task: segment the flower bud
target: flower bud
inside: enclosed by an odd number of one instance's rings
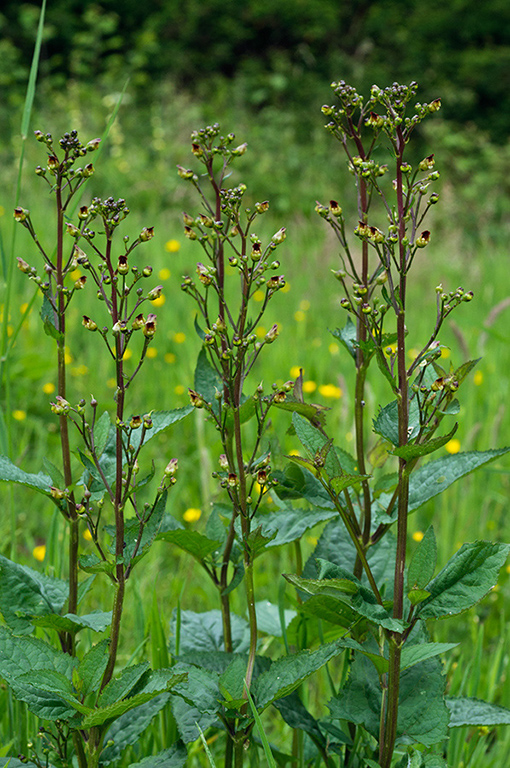
[[[195,226],[196,222],[195,223],[195,219],[185,212],[183,212],[183,221],[186,226],[191,227]]]
[[[53,155],[48,156],[48,161],[47,166],[49,171],[54,173],[59,166],[59,162],[57,157]]]
[[[74,289],[76,290],[80,290],[84,288],[87,280],[87,276],[82,276],[76,280],[74,284]]]
[[[203,150],[198,143],[192,143],[192,153],[197,157],[201,157],[203,154]]]
[[[415,242],[416,247],[421,248],[427,246],[430,241],[430,231],[427,230],[422,232],[420,236]]]
[[[143,327],[143,333],[145,337],[150,339],[154,337],[156,331],[157,321],[157,315],[152,313],[148,314],[147,320]]]
[[[14,210],[14,215],[15,221],[19,223],[23,223],[26,220],[30,213],[29,210],[25,209],[21,207],[16,207]]]
[[[147,297],[150,301],[154,301],[156,299],[160,297],[163,289],[163,285],[159,285],[154,288],[148,293]]]
[[[428,203],[432,205],[437,203],[439,199],[439,197],[438,193],[434,192],[431,196]]]
[[[255,241],[252,245],[251,257],[253,261],[257,261],[260,259],[261,253],[261,245],[260,241]]]
[[[220,466],[222,470],[228,470],[229,466],[228,460],[226,454],[221,454],[218,459],[219,463]]]
[[[331,200],[329,205],[329,209],[331,214],[338,217],[342,215],[342,209],[336,200]]]
[[[240,482],[238,477],[237,474],[233,473],[229,473],[228,476],[228,480],[227,480],[229,487],[234,488],[238,486],[239,486]]]
[[[286,230],[285,228],[281,228],[272,236],[271,241],[277,245],[281,244],[285,239],[286,237]]]
[[[263,202],[257,202],[255,205],[255,209],[258,214],[261,214],[267,212],[269,208],[269,201],[265,201]]]
[[[174,476],[178,468],[178,459],[176,458],[172,458],[167,465],[164,471],[164,473],[165,477],[169,477]]]
[[[200,394],[193,390],[188,387],[189,398],[190,396],[191,405],[196,408],[202,408],[204,405],[204,401]]]
[[[365,123],[366,126],[374,128],[381,128],[384,124],[385,120],[382,116],[374,112],[370,112],[370,114]]]
[[[280,390],[274,394],[274,402],[276,403],[280,403],[284,402],[286,398],[286,393],[282,390]]]
[[[186,169],[183,166],[177,165],[177,168],[178,174],[182,179],[187,180],[192,179],[194,174],[192,170]]]
[[[139,415],[134,415],[131,419],[129,425],[131,429],[137,429],[141,427],[142,423],[142,417]]]
[[[88,163],[84,168],[82,172],[82,174],[83,178],[87,178],[93,175],[95,171],[95,169],[92,163]]]
[[[278,328],[277,324],[274,324],[268,332],[266,333],[264,338],[266,343],[271,343],[275,341],[278,335]]]
[[[144,227],[141,232],[139,236],[140,241],[145,242],[153,238],[154,236],[154,227]]]
[[[89,215],[89,211],[88,206],[84,205],[86,206],[81,206],[78,212],[78,218],[81,220],[85,220]]]
[[[44,134],[39,130],[35,130],[34,133],[34,135],[37,141],[42,142],[44,142],[45,138]]]
[[[248,146],[247,143],[244,143],[232,150],[232,155],[235,156],[239,156],[243,155],[246,151]]]
[[[89,141],[86,146],[87,150],[90,152],[97,150],[100,144],[101,140],[100,138],[96,138]]]
[[[67,234],[68,234],[73,237],[76,238],[80,237],[81,233],[79,229],[73,224],[71,222],[67,222],[66,224],[66,228]]]
[[[120,255],[118,261],[117,272],[122,275],[124,275],[128,273],[129,269],[128,261],[126,255]]]
[[[431,155],[425,158],[420,162],[419,167],[420,171],[426,171],[431,170],[434,168],[435,162],[434,158],[434,154],[431,154]]]
[[[151,414],[145,414],[143,417],[143,425],[146,430],[148,429],[152,429],[153,427],[153,422],[151,416]]]
[[[145,324],[145,320],[143,314],[138,314],[135,318],[132,323],[132,330],[138,330],[142,328]]]
[[[33,268],[25,261],[20,257],[17,257],[17,263],[18,269],[22,272],[26,274],[30,274],[33,273]]]
[[[438,111],[441,107],[441,99],[437,98],[439,99],[436,99],[430,103],[429,102],[428,109],[429,113],[433,113]]]

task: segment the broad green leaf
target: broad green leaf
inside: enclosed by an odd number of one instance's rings
[[[409,443],[401,447],[397,447],[391,452],[395,455],[408,461],[417,458],[427,455],[439,449],[452,439],[458,428],[458,424],[455,424],[451,431],[445,435],[433,438],[424,443],[417,444],[413,443]]]
[[[113,703],[106,707],[97,709],[85,716],[81,724],[83,728],[89,728],[102,725],[108,721],[113,720],[158,696],[162,691],[149,692],[138,694],[123,700]]]
[[[35,474],[26,472],[15,465],[11,461],[7,456],[0,456],[0,481],[9,481],[28,486],[45,495],[50,497],[50,489],[52,485],[52,481],[49,476],[41,472]]]
[[[321,522],[328,520],[337,515],[336,511],[310,508],[308,509],[289,507],[258,517],[257,522],[261,524],[263,533],[267,536],[276,532],[276,536],[267,545],[268,548],[283,545],[302,538],[305,532]]]
[[[84,628],[90,629],[96,632],[103,632],[111,624],[112,612],[103,612],[98,610],[86,615],[78,616],[74,614],[66,614],[62,616],[55,614],[50,614],[30,619],[35,626],[53,629],[59,632],[63,632],[75,633]]]
[[[101,764],[106,765],[119,758],[124,750],[137,742],[140,735],[149,725],[155,715],[159,713],[168,702],[170,698],[170,693],[163,693],[151,700],[122,715],[110,725],[104,739],[104,744],[109,744],[101,754]]]
[[[176,687],[175,694],[171,698],[172,709],[182,740],[186,743],[194,741],[200,736],[196,724],[204,731],[217,722],[221,698],[218,675],[195,666],[178,663],[174,668],[176,673],[187,672],[188,680],[186,684]]]
[[[44,471],[50,476],[51,480],[51,484],[56,487],[62,489],[66,486],[64,478],[61,471],[46,457],[43,457],[42,463]]]
[[[414,470],[410,476],[409,491],[409,512],[416,510],[426,502],[441,493],[457,480],[467,475],[471,472],[508,453],[510,448],[482,451],[474,451],[449,455],[430,461]],[[395,507],[388,516],[380,511],[377,516],[378,522],[391,523],[397,519],[397,512]],[[377,501],[381,509],[385,510],[391,499],[391,493],[382,494]]]
[[[294,691],[304,680],[346,649],[352,647],[354,641],[346,640],[338,640],[331,643],[323,645],[315,651],[304,650],[292,655],[285,656],[273,662],[270,668],[257,677],[254,681],[251,690],[259,712],[261,712],[277,699],[285,697]]]
[[[309,453],[312,458],[319,455],[324,463],[324,468],[325,472],[330,479],[346,476],[353,474],[355,467],[355,463],[353,458],[348,455],[345,451],[337,452],[331,441],[328,440],[320,430],[315,427],[305,418],[294,412],[293,417],[293,424],[297,435],[302,444]],[[347,484],[352,485],[356,480],[354,479]],[[361,479],[358,475],[358,480]]]
[[[510,550],[510,544],[476,541],[462,546],[439,573],[427,586],[430,596],[417,607],[417,614],[422,618],[438,618],[459,613],[471,607],[483,598],[496,583],[499,571],[504,564]]]
[[[30,760],[25,761],[21,761],[15,757],[7,757],[5,758],[0,758],[0,768],[39,768],[36,763]],[[47,768],[53,768],[53,764],[49,763]]]
[[[102,679],[108,661],[109,655],[108,651],[109,647],[109,640],[104,639],[95,645],[94,644],[81,660],[77,668],[78,675],[82,683],[81,693],[85,695],[98,689]]]
[[[68,585],[66,581],[42,574],[26,566],[19,565],[0,555],[0,610],[7,624],[18,634],[32,632],[31,616],[43,616],[49,614],[59,614],[68,596]]]
[[[411,589],[407,596],[412,605],[416,605],[423,601],[430,596],[430,592],[426,590],[422,589]]]
[[[433,527],[431,525],[425,533],[423,539],[419,543],[413,555],[409,566],[407,584],[409,590],[418,589],[424,589],[432,578],[436,567],[437,559],[437,546]]]
[[[446,738],[449,714],[444,701],[445,680],[440,662],[436,659],[428,659],[401,672],[397,729],[398,738],[420,742],[426,746],[430,746]],[[351,668],[350,676],[344,688],[328,704],[332,717],[362,725],[377,739],[379,731],[381,702],[381,691],[379,677],[371,661],[362,654],[357,654]],[[366,650],[377,652],[376,643],[368,643]]]
[[[184,529],[175,529],[177,530],[164,531],[156,535],[156,539],[170,542],[187,552],[200,562],[210,555],[220,547],[220,542],[216,540],[212,540],[197,531]]]
[[[17,677],[18,684],[25,685],[38,691],[43,691],[49,694],[53,694],[60,699],[70,704],[73,709],[82,714],[89,714],[92,710],[81,703],[77,697],[70,680],[61,673],[51,670],[37,670]]]
[[[42,320],[45,333],[59,342],[63,337],[63,333],[59,330],[58,325],[57,315],[53,308],[48,296],[44,293],[43,301],[40,313],[41,320]]]
[[[118,677],[111,680],[102,691],[98,701],[98,707],[105,708],[123,699],[131,691],[142,676],[149,668],[148,662],[144,662],[139,664],[125,668]]]
[[[320,425],[324,425],[325,421],[325,412],[330,409],[318,404],[302,402],[289,393],[283,402],[273,402],[273,406],[282,410],[294,413],[297,413],[304,417],[314,424]]]
[[[186,748],[181,742],[177,742],[170,747],[152,756],[146,757],[140,761],[135,763],[130,763],[130,768],[184,768],[186,764],[188,756]]]
[[[345,600],[349,596],[356,594],[359,590],[359,586],[352,580],[345,578],[307,579],[291,574],[283,574],[284,578],[298,589],[303,591],[311,595],[320,595],[334,597],[340,600]]]
[[[130,518],[125,521],[124,539],[124,561],[126,564],[138,562],[148,551],[159,531],[164,515],[168,492],[165,490],[157,499],[152,509],[150,517],[147,522],[143,527],[140,543],[140,521],[136,518]],[[116,548],[115,525],[105,527],[113,538],[109,548],[111,555],[115,554]]]
[[[267,601],[260,601],[255,604],[257,619],[257,626],[258,630],[267,634],[277,637],[282,637],[282,628],[280,620],[279,610],[278,606]],[[287,608],[284,612],[285,627],[297,615],[295,611]]]
[[[440,409],[440,413],[447,415],[457,415],[460,411],[460,404],[457,399],[453,399],[446,407]]]
[[[334,337],[340,341],[354,359],[356,358],[356,353],[357,349],[356,344],[356,327],[349,316],[343,329],[338,328],[331,332]]]
[[[221,378],[211,364],[204,346],[199,353],[194,375],[194,389],[202,396],[204,400],[217,408],[217,402],[215,398],[216,392],[223,393],[223,386]]]
[[[246,672],[246,661],[245,657],[239,654],[234,654],[230,663],[226,669],[219,677],[219,685],[223,695],[228,700],[235,700],[242,699],[244,688],[244,679]]]
[[[208,651],[224,651],[222,614],[220,610],[216,609],[210,611],[198,613],[191,611],[181,611],[181,632],[180,653]],[[249,641],[249,629],[247,621],[233,613],[231,617],[233,650],[239,653],[247,649]],[[172,633],[175,637],[175,610],[171,625]]]
[[[104,411],[95,424],[93,433],[94,439],[94,445],[97,457],[100,457],[104,450],[105,449],[112,426],[111,419],[108,411]]]
[[[146,431],[143,441],[144,446],[152,439],[161,432],[167,429],[174,424],[180,421],[190,414],[195,409],[191,405],[167,411],[155,411],[151,412],[152,428]],[[132,431],[130,442],[136,450],[140,445],[142,433],[142,428]]]
[[[324,509],[334,509],[334,505],[325,489],[309,470],[296,466],[296,464],[291,464],[286,467],[284,472],[276,471],[272,472],[272,477],[278,481],[275,491],[280,499],[290,499],[303,498],[315,506]]]
[[[446,697],[446,703],[450,713],[449,728],[467,726],[476,727],[485,726],[510,725],[510,709],[474,698],[462,697]]]
[[[162,668],[154,670],[147,670],[139,680],[131,691],[129,696],[134,696],[143,693],[147,693],[162,692],[187,681],[187,672],[176,673],[174,668]]]
[[[399,446],[398,417],[398,402],[395,400],[382,408],[373,421],[373,430],[395,446]],[[420,428],[420,421],[419,406],[415,397],[409,404],[409,421],[408,440],[411,440],[418,435]]]
[[[326,741],[317,721],[308,711],[305,707],[297,693],[294,692],[288,696],[274,701],[274,706],[277,708],[285,722],[293,729],[299,729],[310,735],[315,743],[325,747]]]
[[[250,550],[252,558],[254,559],[264,552],[264,551],[268,545],[276,535],[276,533],[265,536],[262,532],[262,527],[260,524],[256,529],[251,531],[247,540],[247,544]]]
[[[341,602],[337,598],[321,595],[315,595],[306,600],[300,607],[300,613],[309,616],[313,616],[330,623],[347,629],[353,626],[360,618],[359,613],[352,608],[348,603]]]
[[[458,643],[421,643],[417,644],[407,644],[403,646],[401,657],[401,669],[402,671],[424,660],[449,651],[458,646]]]
[[[113,573],[114,567],[114,563],[111,561],[103,561],[96,555],[93,553],[89,555],[83,555],[79,557],[79,567],[85,572],[94,574],[99,573]]]

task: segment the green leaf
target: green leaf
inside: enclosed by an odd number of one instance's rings
[[[262,745],[267,765],[271,768],[277,768],[275,760],[271,750],[271,748],[256,706],[245,681],[245,692],[249,702],[250,710],[255,721],[256,726]]]
[[[409,443],[404,446],[395,448],[392,452],[395,455],[408,461],[412,459],[422,457],[431,453],[445,445],[454,435],[458,428],[458,424],[455,424],[451,431],[445,435],[433,438],[424,443],[417,444],[413,443]]]
[[[333,597],[340,600],[345,600],[347,596],[357,594],[359,587],[354,581],[346,578],[307,579],[291,574],[283,574],[284,578],[298,589],[312,595],[323,595]]]
[[[449,728],[466,726],[475,727],[485,726],[490,727],[500,725],[510,725],[510,709],[474,698],[462,697],[446,697],[446,703],[450,713]]]
[[[436,567],[437,559],[437,546],[433,527],[431,525],[425,533],[423,539],[419,543],[413,555],[409,566],[407,583],[410,590],[417,589],[424,589],[432,578]]]
[[[401,671],[406,669],[429,658],[432,658],[437,655],[445,653],[458,646],[458,643],[432,643],[405,644],[402,650],[401,661]]]
[[[93,433],[96,454],[99,458],[105,449],[112,426],[111,419],[108,411],[104,411],[100,418],[96,421]]]
[[[239,654],[234,654],[232,659],[229,665],[219,677],[219,685],[222,693],[227,701],[242,699],[244,688],[244,677],[246,673],[246,661],[245,657]]]
[[[85,695],[98,689],[108,662],[109,655],[108,651],[109,647],[109,639],[104,639],[95,645],[94,644],[81,660],[77,668],[78,675],[82,683],[82,688],[80,692]]]
[[[309,616],[313,616],[330,623],[348,629],[352,627],[360,618],[359,613],[352,608],[348,603],[344,603],[333,597],[321,595],[315,595],[306,600],[300,607],[300,613]]]
[[[40,315],[45,333],[56,340],[59,341],[63,339],[63,334],[58,328],[58,324],[57,315],[47,295],[44,294]]]
[[[282,628],[280,620],[279,610],[278,606],[267,601],[260,601],[255,604],[257,620],[257,630],[276,637],[282,637]],[[295,611],[287,608],[284,612],[285,627],[297,615]]]
[[[37,689],[56,696],[69,704],[78,712],[84,714],[90,713],[91,709],[82,704],[77,698],[71,682],[66,676],[54,670],[36,670],[17,677],[17,683],[25,684],[31,688]]]
[[[330,409],[322,405],[311,403],[305,403],[289,393],[288,393],[285,400],[282,402],[273,401],[273,406],[282,410],[294,413],[297,413],[309,420],[312,424],[323,425],[325,422],[325,412]]]
[[[131,518],[125,521],[124,538],[124,550],[123,557],[126,564],[138,562],[148,551],[152,543],[158,534],[164,515],[168,492],[165,490],[162,494],[158,496],[152,510],[149,518],[143,527],[140,542],[140,522],[138,518]],[[109,548],[111,554],[115,555],[116,547],[115,527],[113,525],[104,527],[113,537],[112,542]]]
[[[44,469],[50,477],[52,485],[60,489],[65,488],[65,481],[61,471],[48,459],[45,457],[43,457],[42,464]]]
[[[408,593],[408,598],[412,605],[416,605],[423,601],[430,596],[430,592],[426,590],[422,589],[411,589]]]
[[[348,640],[339,640],[323,645],[314,651],[306,650],[280,658],[272,663],[269,669],[261,674],[254,680],[251,690],[259,712],[263,711],[274,701],[290,694],[307,678],[331,660],[340,654],[347,648],[353,647],[353,641]]]
[[[197,531],[184,529],[177,529],[159,533],[155,539],[173,543],[181,549],[187,552],[200,562],[203,561],[220,547],[220,542],[216,540],[212,540]]]
[[[354,359],[356,358],[356,353],[357,349],[356,342],[356,327],[349,316],[343,329],[338,328],[331,332],[334,337],[340,341]]]
[[[289,507],[258,517],[256,522],[260,522],[264,535],[268,536],[276,532],[276,536],[267,544],[267,548],[283,545],[301,539],[305,532],[320,523],[330,519],[337,514],[336,511],[310,508],[308,509]]]
[[[141,677],[149,668],[148,661],[143,663],[131,666],[124,669],[118,677],[111,680],[102,691],[98,701],[98,706],[104,708],[119,701],[129,694]]]
[[[180,653],[210,651],[224,651],[222,614],[220,610],[216,609],[210,611],[198,613],[191,611],[181,611],[181,632]],[[247,649],[249,641],[249,629],[247,621],[233,613],[231,617],[233,650],[239,653]],[[175,610],[172,622],[172,632],[175,637]]]
[[[32,631],[32,625],[31,616],[41,616],[59,613],[68,597],[68,585],[66,581],[42,574],[26,566],[19,565],[0,555],[0,610],[7,624],[18,634],[28,633]]]
[[[223,393],[223,386],[221,378],[211,364],[204,346],[199,353],[195,370],[194,379],[194,388],[203,398],[207,402],[217,407],[217,403],[215,397],[216,392]]]
[[[275,490],[280,499],[290,499],[303,498],[313,505],[323,509],[334,509],[334,505],[326,491],[309,470],[299,467],[295,464],[290,464],[285,469],[284,473],[277,470],[272,473],[272,477],[278,481]]]
[[[458,399],[454,399],[445,407],[439,409],[439,412],[445,415],[457,415],[460,411],[460,404]]]
[[[398,402],[395,400],[382,408],[373,421],[373,430],[395,446],[399,446],[398,419]],[[418,403],[416,397],[409,402],[409,421],[408,440],[411,440],[418,435],[420,428],[420,416]]]
[[[90,629],[96,632],[104,632],[111,623],[112,617],[112,612],[103,612],[98,610],[89,614],[78,616],[74,614],[66,614],[62,616],[55,614],[49,614],[41,617],[31,618],[32,623],[36,626],[53,629],[59,632],[64,632],[75,633],[84,628]]]
[[[41,472],[35,474],[25,472],[14,464],[11,461],[7,456],[0,456],[0,481],[11,481],[19,484],[26,485],[47,496],[50,496],[50,489],[52,485],[52,481],[49,476]]]
[[[446,738],[448,721],[448,711],[444,702],[445,679],[440,662],[436,659],[428,659],[403,671],[400,678],[399,703],[397,727],[397,735],[400,739],[418,741],[426,746],[430,746]],[[380,713],[382,703],[379,677],[371,661],[363,655],[359,654],[352,665],[349,678],[345,686],[335,698],[328,704],[332,717],[362,725],[377,739],[379,733]],[[374,642],[366,644],[366,650],[377,652],[377,646]]]
[[[326,746],[326,740],[321,730],[317,721],[308,711],[303,704],[297,692],[294,692],[288,696],[274,701],[274,706],[277,708],[285,722],[293,729],[299,729],[310,735],[314,742],[322,746]]]
[[[102,725],[107,722],[115,719],[137,707],[149,701],[159,695],[162,691],[137,694],[126,699],[113,703],[106,707],[96,710],[85,716],[81,724],[83,728],[89,728]]]
[[[427,586],[430,596],[417,607],[417,614],[422,618],[438,618],[459,613],[469,608],[481,600],[496,583],[499,571],[504,564],[510,550],[510,544],[476,541],[462,546],[439,573]]]
[[[186,417],[195,409],[191,405],[167,411],[155,411],[151,413],[152,425],[152,429],[146,430],[143,442],[144,446],[158,434]],[[130,444],[134,446],[136,451],[139,447],[141,442],[142,428],[132,431],[130,440]]]
[[[130,763],[130,768],[183,768],[186,764],[188,755],[186,748],[182,742],[177,742],[170,747],[152,756],[146,757],[140,761],[135,763]]]
[[[99,573],[113,573],[114,567],[114,563],[111,561],[102,561],[97,555],[93,554],[87,555],[83,555],[79,557],[79,567],[85,572],[94,574]]]
[[[196,740],[199,736],[197,725],[204,731],[217,722],[221,696],[217,674],[194,666],[178,663],[174,668],[176,672],[187,672],[188,680],[185,685],[177,686],[175,691],[176,695],[172,696],[172,710],[182,740],[186,743]]]
[[[170,699],[170,693],[163,693],[151,700],[122,715],[110,725],[104,739],[104,743],[112,742],[101,754],[101,764],[106,765],[119,758],[124,750],[131,745],[136,744],[140,735],[149,725],[154,716],[160,712]]]
[[[426,502],[441,493],[459,479],[494,460],[508,453],[510,448],[505,448],[483,451],[472,451],[445,456],[431,461],[413,471],[410,477],[409,490],[409,512],[416,510]],[[397,519],[397,512],[395,507],[389,516],[381,512],[377,516],[378,522],[391,523]],[[382,494],[377,501],[381,508],[385,510],[391,499],[391,494]]]
[[[354,460],[345,452],[339,455],[336,450],[331,441],[328,440],[321,431],[312,425],[309,421],[298,414],[299,413],[293,413],[293,424],[297,435],[299,439],[312,458],[319,455],[324,462],[324,469],[329,478],[337,478],[352,471],[354,467]],[[341,458],[345,459],[348,466],[344,467],[341,462]]]

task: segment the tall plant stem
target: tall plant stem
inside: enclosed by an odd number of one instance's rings
[[[408,382],[406,363],[405,336],[406,276],[407,246],[405,242],[406,228],[404,214],[403,176],[402,169],[403,155],[405,143],[401,129],[397,128],[397,204],[399,220],[399,311],[397,316],[398,416],[399,448],[408,443],[408,429],[409,425]],[[387,691],[387,710],[380,741],[380,758],[381,768],[390,768],[397,731],[402,640],[402,633],[394,632],[390,634],[389,647],[389,665]],[[409,479],[406,460],[399,458],[397,541],[394,581],[393,619],[403,620],[403,611],[409,487]]]
[[[60,397],[66,400],[66,377],[65,348],[66,344],[65,307],[65,296],[63,292],[64,271],[63,256],[63,226],[64,222],[61,183],[60,179],[56,188],[57,222],[56,301],[59,336],[57,342],[57,390]],[[78,565],[79,523],[74,496],[72,490],[67,497],[66,508],[66,514],[69,524],[69,584],[68,613],[77,613],[78,593]],[[63,473],[66,489],[72,486],[71,458],[67,416],[62,413],[59,418]],[[74,654],[75,646],[75,637],[73,633],[68,633],[65,642],[65,648],[69,653]]]

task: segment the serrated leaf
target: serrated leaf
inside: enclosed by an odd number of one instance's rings
[[[350,607],[348,603],[341,602],[336,598],[320,595],[315,595],[306,600],[300,607],[300,613],[309,616],[313,616],[330,623],[348,629],[352,627],[360,618],[359,613]]]
[[[51,477],[41,472],[36,474],[32,473],[28,473],[18,467],[6,456],[0,456],[0,481],[9,481],[28,486],[37,491],[47,496],[50,496],[50,489],[52,485]]]
[[[186,743],[196,740],[199,735],[197,724],[203,731],[217,722],[221,696],[217,674],[189,665],[178,663],[175,667],[176,672],[188,672],[188,682],[182,686],[177,686],[175,694],[172,698],[172,709],[182,740]]]
[[[398,404],[396,399],[380,409],[373,421],[373,430],[395,446],[399,446],[398,417]],[[409,408],[409,419],[408,440],[411,440],[418,435],[420,428],[420,416],[418,403],[415,397],[410,401]]]
[[[347,640],[339,640],[323,645],[315,651],[306,650],[283,657],[272,663],[271,667],[256,678],[253,683],[251,691],[257,706],[257,710],[261,712],[274,701],[290,694],[308,677],[346,649],[352,647],[353,641]]]
[[[337,514],[335,510],[327,510],[310,508],[308,509],[289,507],[264,515],[256,520],[261,523],[263,532],[266,536],[275,533],[275,537],[267,544],[267,548],[283,545],[302,538],[305,532],[320,523],[330,519]]]
[[[410,476],[409,489],[409,512],[415,511],[426,502],[443,492],[457,480],[509,452],[510,448],[505,448],[483,451],[473,451],[444,456],[430,461],[414,470]],[[377,522],[392,523],[397,519],[397,512],[395,507],[389,516],[381,512],[377,514]],[[383,494],[377,500],[380,508],[385,509],[391,499],[391,494]]]
[[[279,607],[266,600],[260,601],[255,604],[257,619],[257,630],[276,637],[282,637],[282,628],[280,620]],[[286,627],[296,615],[296,611],[287,608],[283,613]]]
[[[102,561],[97,555],[93,554],[87,555],[83,555],[79,557],[79,567],[85,572],[94,574],[101,573],[113,573],[114,567],[114,563],[110,561]]]
[[[49,475],[51,479],[52,485],[58,488],[65,488],[66,484],[62,473],[47,457],[43,457],[42,462],[43,468],[45,472]]]
[[[313,738],[314,742],[319,744],[325,747],[326,741],[317,721],[308,711],[303,704],[298,694],[295,692],[288,696],[275,701],[273,705],[277,708],[285,722],[292,728],[302,730]]]
[[[210,363],[206,349],[203,347],[200,351],[197,360],[194,376],[194,388],[203,398],[206,402],[210,403],[217,408],[217,403],[215,397],[216,392],[223,393],[223,386],[222,381],[217,372]]]
[[[346,578],[310,579],[303,578],[293,574],[283,574],[284,578],[290,583],[298,589],[312,595],[322,595],[336,598],[340,600],[345,600],[347,596],[355,595],[359,590],[359,586],[353,581]]]
[[[26,566],[19,565],[0,555],[0,610],[7,624],[18,634],[32,632],[31,616],[43,616],[60,612],[68,596],[68,585],[66,581],[42,574]]]
[[[277,470],[272,473],[272,477],[278,481],[275,491],[281,499],[290,499],[303,498],[316,507],[323,509],[335,509],[334,505],[326,491],[309,470],[299,467],[294,463],[287,466],[283,472]]]
[[[460,411],[460,404],[458,399],[454,399],[444,408],[440,408],[439,411],[441,414],[448,415],[457,415]]]
[[[298,414],[315,424],[324,425],[325,421],[325,412],[330,410],[328,407],[312,403],[304,403],[293,396],[287,393],[286,399],[282,402],[273,401],[273,406],[282,410]]]
[[[170,693],[162,693],[151,700],[122,715],[110,725],[104,739],[105,744],[111,743],[101,754],[101,764],[106,765],[119,758],[124,750],[137,742],[140,735],[149,725],[154,716],[160,712],[170,699]]]
[[[37,696],[42,691],[56,696],[69,704],[75,710],[81,714],[87,714],[91,712],[90,708],[83,705],[77,697],[73,689],[71,681],[62,674],[53,670],[36,670],[17,677],[17,683],[24,685],[37,691]]]
[[[103,612],[98,610],[89,614],[78,616],[74,614],[66,614],[62,616],[55,614],[50,614],[40,617],[31,617],[32,623],[37,626],[56,630],[58,632],[64,632],[75,633],[82,629],[86,628],[96,632],[104,632],[111,623],[112,617],[112,612]]]
[[[93,433],[94,439],[94,444],[96,455],[100,457],[106,446],[112,426],[111,419],[108,411],[104,411],[95,424]]]
[[[424,443],[409,443],[403,446],[394,448],[392,454],[404,459],[407,461],[428,455],[437,450],[443,446],[452,439],[458,428],[458,424],[455,424],[451,431],[445,435],[433,438]]]
[[[56,340],[59,341],[63,339],[63,335],[58,326],[57,314],[53,308],[48,296],[44,294],[40,315],[45,333]]]
[[[446,703],[450,713],[449,728],[468,726],[473,727],[505,725],[510,725],[510,709],[474,698],[462,697],[446,697]]]
[[[107,722],[115,719],[137,707],[149,701],[159,695],[162,691],[152,692],[137,694],[131,697],[117,702],[103,708],[97,709],[85,716],[81,724],[82,728],[90,728],[102,725]]]
[[[186,765],[188,754],[183,742],[177,742],[169,748],[163,750],[155,755],[143,758],[140,762],[130,763],[130,768],[182,768]]]
[[[430,526],[419,543],[411,559],[408,571],[408,578],[407,582],[409,590],[424,589],[432,578],[435,571],[437,560],[437,546],[433,527]]]
[[[165,411],[153,411],[151,414],[152,424],[152,428],[146,431],[143,440],[144,446],[158,434],[187,417],[194,409],[192,405]],[[137,450],[140,446],[142,434],[142,428],[132,431],[130,440],[130,444]]]
[[[217,609],[205,612],[181,611],[181,630],[180,653],[208,651],[224,651],[223,628],[223,623],[221,611]],[[231,623],[233,650],[239,653],[247,649],[249,641],[249,627],[246,620],[232,613]],[[171,625],[172,633],[175,637],[175,611]]]
[[[94,644],[81,660],[77,668],[78,675],[82,682],[82,688],[81,693],[85,695],[98,689],[108,662],[109,655],[108,651],[109,647],[109,639],[104,639],[95,645]]]
[[[351,356],[355,359],[357,350],[356,343],[356,327],[349,316],[343,329],[338,328],[331,332],[334,337],[340,341],[347,350]]]
[[[212,540],[197,531],[184,529],[175,529],[177,530],[164,531],[157,534],[156,539],[173,543],[177,546],[190,554],[196,559],[201,562],[220,547],[220,542],[216,540]]]
[[[426,590],[422,589],[410,589],[407,596],[412,605],[417,605],[422,602],[428,597],[429,597],[431,593]]]
[[[458,646],[458,643],[420,643],[418,644],[405,644],[402,650],[401,659],[401,671],[425,660],[447,652]]]
[[[219,685],[223,695],[228,699],[233,700],[242,699],[244,688],[244,677],[246,673],[246,661],[245,657],[235,653],[232,660],[226,670],[219,676]]]
[[[145,662],[125,668],[118,677],[111,680],[102,691],[98,701],[98,707],[105,708],[117,702],[127,696],[142,676],[149,668],[148,662]]]
[[[459,613],[471,607],[481,600],[496,583],[499,571],[506,561],[510,549],[510,545],[483,541],[464,544],[454,555],[442,570],[427,586],[431,596],[417,606],[417,614],[422,618],[438,618]]]

